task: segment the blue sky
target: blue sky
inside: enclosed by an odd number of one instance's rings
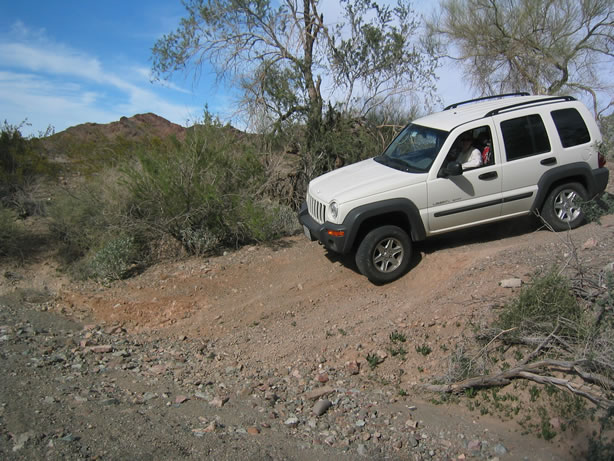
[[[20,2],[4,2],[0,19],[0,118],[15,126],[27,119],[29,125],[22,128],[22,133],[35,135],[52,125],[57,132],[84,122],[106,123],[139,113],[152,112],[181,125],[189,125],[202,116],[205,103],[211,112],[232,123],[239,124],[237,116],[233,114],[233,97],[229,89],[216,85],[214,76],[205,70],[197,83],[188,75],[176,74],[170,82],[151,83],[151,49],[157,39],[176,28],[185,11],[179,0],[120,1],[110,0],[99,2],[81,0],[27,1]],[[459,76],[447,69],[440,85],[444,101],[449,104],[448,98],[457,100]],[[454,88],[454,97],[446,97],[447,88]],[[465,88],[459,99],[470,96]]]
[[[146,2],[105,0],[104,2],[77,1],[33,1],[4,3],[0,24],[0,118],[16,126],[26,119],[32,126],[23,128],[22,132],[36,134],[51,124],[58,131],[77,124],[88,122],[106,123],[139,113],[153,112],[181,125],[201,116],[206,101],[215,113],[226,105],[226,92],[217,88],[205,73],[197,89],[189,76],[177,75],[172,84],[150,83],[150,51],[157,38],[175,29],[184,10],[180,2],[159,0]]]

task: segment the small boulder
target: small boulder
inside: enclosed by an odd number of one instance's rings
[[[325,399],[322,399],[317,401],[312,410],[316,416],[322,416],[332,405],[332,404],[329,400]]]
[[[509,278],[511,279],[507,279],[500,281],[500,286],[504,288],[520,288],[522,285],[522,280],[518,278]]]

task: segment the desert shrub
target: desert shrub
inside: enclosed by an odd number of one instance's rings
[[[0,256],[15,256],[19,251],[19,244],[22,239],[23,230],[16,221],[17,217],[15,212],[0,205]]]
[[[246,202],[239,206],[239,214],[240,222],[239,226],[247,239],[259,242],[264,242],[269,241],[284,235],[288,235],[296,232],[299,227],[295,212],[288,206],[280,205],[268,200],[262,200],[253,202]]]
[[[505,305],[495,325],[503,330],[515,328],[514,335],[550,334],[558,325],[560,334],[570,333],[570,325],[580,326],[584,323],[582,310],[572,293],[569,279],[559,273],[555,267],[546,273],[534,276],[531,282],[522,289],[517,297],[513,299]]]
[[[585,218],[587,222],[595,222],[600,223],[600,219],[605,215],[614,214],[614,195],[607,192],[603,193],[593,199],[582,203],[581,205]]]
[[[90,176],[81,185],[64,190],[55,196],[49,207],[52,235],[60,244],[60,255],[75,276],[105,281],[125,278],[154,261],[160,254],[160,245],[168,247],[169,237],[180,244],[187,254],[208,254],[223,248],[251,242],[262,242],[296,231],[298,224],[293,210],[263,197],[260,191],[264,176],[262,165],[248,147],[235,143],[231,132],[207,126],[193,130],[185,142],[161,143],[138,154],[138,159],[130,161],[120,168],[104,170],[104,174]]]
[[[101,134],[93,134],[89,136],[80,137],[68,132],[64,132],[55,136],[49,144],[51,151],[70,159],[70,170],[88,176],[103,173],[109,169],[119,168],[128,161],[132,160],[143,150],[143,146],[159,146],[173,141],[152,136],[130,139],[120,135],[109,138]]]
[[[519,295],[504,306],[496,322],[494,332],[507,330],[503,340],[509,344],[541,345],[540,352],[568,361],[581,361],[584,368],[595,372],[607,380],[614,378],[614,317],[612,313],[614,294],[614,275],[609,274],[603,279],[602,275],[596,276],[595,280],[601,280],[598,285],[586,285],[600,288],[580,305],[576,293],[585,293],[585,288],[579,288],[579,278],[567,278],[554,268],[547,272],[536,275],[528,286],[522,289]],[[582,279],[591,280],[589,273],[582,273]]]
[[[27,181],[18,187],[7,201],[8,205],[16,211],[20,218],[25,218],[31,216],[45,216],[47,204],[49,199],[49,195],[43,192],[44,188],[42,181],[35,180]]]
[[[276,206],[263,200],[259,191],[264,181],[263,166],[248,146],[240,143],[231,131],[225,130],[214,122],[210,122],[189,132],[185,142],[150,150],[139,155],[137,163],[125,169],[125,185],[130,193],[130,217],[150,228],[173,237],[191,254],[202,254],[215,251],[223,246],[238,246],[246,243],[265,241],[281,235],[276,224],[279,219]]]
[[[61,255],[67,264],[82,257],[100,241],[109,224],[106,219],[104,211],[105,205],[98,193],[98,186],[85,185],[73,190],[60,190],[50,205],[48,213],[51,219],[50,226],[51,233],[61,245]]]
[[[102,243],[101,247],[93,251],[86,259],[84,266],[85,271],[84,275],[88,278],[92,278],[103,282],[124,279],[143,263],[143,248],[137,237],[130,235],[119,235],[121,236],[112,237]]]
[[[54,169],[50,163],[42,153],[38,139],[30,139],[23,137],[20,130],[21,126],[12,126],[5,121],[0,130],[0,200],[8,203],[15,192],[38,176],[52,174]]]
[[[118,184],[118,178],[112,170],[108,170],[104,178],[93,180],[71,190],[62,190],[49,205],[50,227],[51,233],[60,246],[59,254],[69,271],[78,279],[90,278],[101,281],[117,280],[129,276],[135,268],[143,267],[150,260],[147,243],[155,238],[155,233],[129,219],[127,210],[128,202],[124,191]]]
[[[72,187],[63,189],[57,191],[48,206],[48,215],[50,219],[50,230],[53,236],[61,245],[61,254],[66,262],[72,262],[102,248],[114,239],[126,235],[133,236],[141,242],[145,239],[146,229],[139,228],[137,224],[129,219],[127,209],[129,205],[127,190],[120,185],[121,172],[108,168],[103,175],[91,177]]]
[[[331,170],[336,166],[350,164],[380,154],[385,146],[382,146],[378,136],[380,134],[372,120],[361,118],[354,118],[337,112],[329,107],[321,135],[314,146],[314,151],[324,155],[317,156],[326,160],[318,174]]]
[[[599,124],[603,139],[602,143],[599,147],[600,152],[605,155],[611,162],[614,158],[614,114],[610,114],[609,116],[605,117],[600,117]]]
[[[301,226],[297,218],[296,212],[288,205],[272,204],[269,202],[268,206],[272,207],[274,212],[272,215],[272,222],[277,233],[277,235],[291,235],[301,231]]]
[[[594,434],[590,437],[589,442],[586,459],[594,461],[610,461],[614,459],[614,439],[611,432],[614,427],[614,407],[612,407],[602,415],[599,421],[600,425],[600,430],[598,434]]]

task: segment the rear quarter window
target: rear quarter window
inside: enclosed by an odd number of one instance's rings
[[[508,161],[549,152],[551,150],[550,143],[542,118],[537,114],[534,114],[526,116],[520,117],[501,122],[501,129],[503,134],[506,157]]]
[[[563,147],[566,148],[590,142],[590,134],[582,116],[575,108],[568,108],[550,112],[556,127]]]

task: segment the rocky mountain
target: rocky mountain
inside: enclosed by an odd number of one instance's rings
[[[180,139],[185,138],[186,128],[171,122],[153,113],[137,114],[131,117],[122,117],[117,121],[105,124],[93,123],[86,123],[74,126],[46,138],[44,143],[49,147],[70,142],[84,143],[102,141],[114,141],[120,138],[129,141],[140,141],[150,138],[166,138],[173,135]]]

